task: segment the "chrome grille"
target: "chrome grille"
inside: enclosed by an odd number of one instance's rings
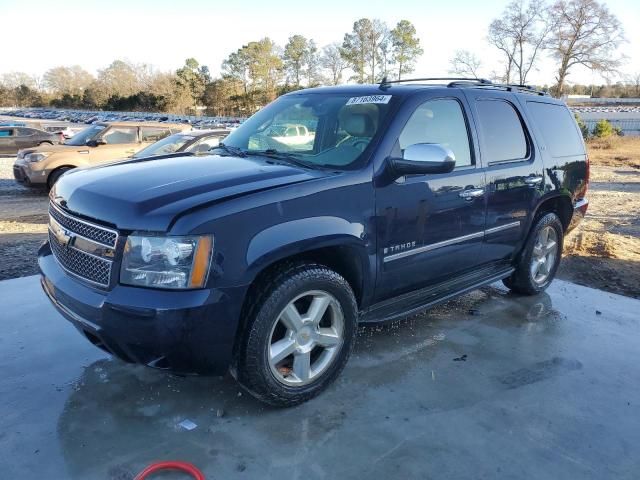
[[[72,217],[50,203],[49,239],[52,251],[59,264],[68,272],[94,284],[104,287],[108,287],[110,283],[114,252],[118,237],[118,232]]]
[[[55,257],[64,269],[86,280],[104,287],[108,286],[110,282],[110,278],[112,262],[90,255],[72,247],[61,245],[53,234],[49,231],[49,238],[51,247]]]
[[[118,236],[118,232],[73,217],[63,212],[56,207],[50,204],[49,213],[57,222],[65,228],[76,234],[99,243],[108,247],[115,248]]]

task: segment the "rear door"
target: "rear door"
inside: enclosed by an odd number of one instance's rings
[[[412,104],[413,112],[398,137],[392,156],[400,156],[407,146],[418,143],[437,143],[452,150],[456,158],[456,167],[451,173],[406,176],[376,189],[376,215],[378,219],[378,279],[376,297],[381,300],[413,290],[435,284],[474,268],[479,264],[485,220],[485,175],[477,159],[466,102],[462,94],[452,89],[445,97],[431,98],[427,96],[415,98]]]
[[[37,135],[38,131],[33,129],[21,127],[15,129],[15,144],[18,149],[23,149],[33,147],[38,145],[40,139]]]
[[[466,89],[465,93],[474,111],[483,165],[486,167],[487,181],[487,213],[482,262],[492,262],[511,259],[526,234],[531,214],[544,190],[544,169],[540,150],[534,143],[525,121],[525,116],[515,96],[508,92],[500,92],[477,89]]]

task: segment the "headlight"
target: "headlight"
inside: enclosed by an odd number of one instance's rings
[[[34,163],[39,162],[45,159],[53,153],[51,152],[36,152],[34,153],[30,153],[24,156],[25,160],[29,162],[33,162]]]
[[[143,236],[133,235],[128,237],[125,247],[120,277],[120,282],[124,284],[167,289],[184,289],[203,288],[206,282],[211,262],[213,246],[213,237],[208,235],[202,236],[184,236],[178,237],[164,236]]]

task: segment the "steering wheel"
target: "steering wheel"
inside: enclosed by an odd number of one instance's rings
[[[365,140],[359,139],[361,140],[355,140],[351,145],[355,148],[362,152],[365,150],[369,143],[369,140]]]

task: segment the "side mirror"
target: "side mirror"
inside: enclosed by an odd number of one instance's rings
[[[99,139],[97,140],[90,140],[86,142],[86,145],[90,147],[97,147],[101,145],[105,145],[107,143],[104,141]]]
[[[414,174],[438,174],[451,172],[455,166],[455,156],[451,150],[438,144],[420,143],[407,146],[403,153],[403,158],[390,158],[391,166],[395,174],[399,177]]]

